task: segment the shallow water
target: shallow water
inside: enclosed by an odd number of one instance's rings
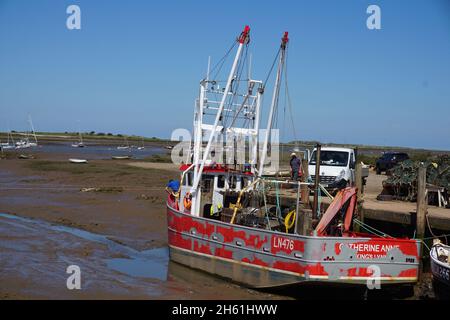
[[[110,239],[106,236],[97,234],[76,228],[60,225],[55,225],[39,220],[26,218],[4,213],[0,213],[0,217],[14,221],[7,223],[11,226],[19,227],[25,230],[31,231],[39,229],[43,232],[46,230],[66,233],[88,241],[106,245],[110,252],[127,256],[127,258],[117,258],[105,259],[108,268],[132,276],[148,278],[154,278],[162,280],[166,280],[167,276],[168,260],[169,260],[167,248],[159,248],[142,251],[138,251],[118,243]],[[18,245],[17,243],[10,246],[13,248]]]
[[[302,299],[363,299],[364,293],[353,290],[325,287],[293,288],[281,291],[265,292],[250,290],[206,274],[169,261],[168,247],[163,247],[140,251],[112,240],[112,236],[93,233],[85,230],[4,213],[0,213],[0,284],[0,294],[6,290],[18,292],[25,297],[51,299],[94,298],[134,298],[207,299],[267,299],[292,297]],[[79,266],[82,271],[82,296],[66,289],[66,267],[74,264]],[[396,299],[409,298],[411,293],[396,289],[371,293],[368,299]]]
[[[109,259],[107,263],[108,267],[119,272],[135,277],[152,278],[156,278],[160,280],[166,280],[168,271],[169,254],[167,248],[158,248],[154,249],[143,251],[129,258],[117,258]]]
[[[94,160],[111,159],[112,156],[119,156],[128,155],[135,159],[143,159],[152,155],[164,153],[165,149],[160,147],[148,146],[141,150],[136,149],[138,148],[133,148],[118,150],[116,146],[92,145],[86,144],[86,147],[80,148],[71,147],[70,143],[65,144],[59,143],[51,144],[40,145],[36,147],[24,149],[19,149],[24,153],[33,153],[40,154],[38,153],[53,154],[69,154],[70,156],[89,160]]]
[[[272,295],[249,290],[230,283],[170,262],[167,248],[163,247],[140,251],[114,241],[107,235],[102,235],[79,229],[51,223],[37,219],[32,219],[0,212],[0,281],[2,285],[0,292],[27,298],[61,299],[84,298],[92,299],[99,298],[167,298],[175,299],[240,298],[246,299],[255,298],[268,298]],[[76,292],[66,289],[67,274],[65,269],[70,265],[78,265],[82,273],[82,290]]]

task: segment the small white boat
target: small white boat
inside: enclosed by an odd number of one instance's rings
[[[75,147],[81,148],[79,147],[85,147],[85,145],[83,143],[79,142],[78,143],[74,143],[70,146]]]
[[[129,159],[132,157],[128,156],[112,156],[112,159],[117,160],[122,160]]]
[[[144,140],[143,137],[141,140],[142,142],[141,146],[140,146],[136,149],[140,150],[144,150],[145,148],[144,144]]]
[[[15,142],[12,134],[11,131],[9,131],[7,137],[7,142],[5,143],[1,143],[1,146],[3,150],[12,149],[16,148],[15,147]]]
[[[72,158],[68,160],[72,163],[82,164],[80,163],[85,163],[89,162],[85,159],[78,159]]]
[[[72,144],[71,146],[74,147],[85,147],[85,145],[84,145],[82,137],[81,132],[79,132],[79,136],[80,140],[79,141]]]
[[[18,149],[22,149],[26,148],[37,147],[38,145],[37,137],[35,132],[33,124],[31,118],[31,116],[30,115],[28,120],[30,124],[31,130],[34,140],[34,142],[31,142],[29,138],[29,134],[30,133],[26,132],[26,137],[16,142],[15,143],[15,148]]]
[[[130,146],[126,137],[124,137],[124,145],[118,146],[117,149],[119,150],[130,149]]]
[[[18,157],[18,159],[34,159],[35,157],[33,155],[25,154],[20,154]]]
[[[431,270],[433,275],[433,278],[450,287],[450,246],[441,243],[438,240],[432,247],[430,251]]]
[[[31,146],[30,142],[29,142],[28,138],[27,138],[19,140],[15,144],[15,148],[18,149],[30,148]]]

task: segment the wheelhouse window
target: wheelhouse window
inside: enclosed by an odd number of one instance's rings
[[[210,175],[203,175],[202,182],[202,191],[206,193],[211,192],[213,186],[214,176]]]
[[[217,181],[217,188],[223,189],[225,186],[225,176],[221,175],[219,175]]]
[[[241,177],[241,188],[245,188],[247,185],[248,187],[249,181],[248,177]]]
[[[186,179],[185,184],[187,186],[192,186],[192,173],[190,172],[185,175],[185,181]]]
[[[236,187],[237,181],[236,176],[232,175],[230,175],[228,179],[228,183],[230,188],[232,189],[236,189]]]

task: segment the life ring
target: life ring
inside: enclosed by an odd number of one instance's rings
[[[189,192],[188,191],[185,195],[185,196],[183,200],[184,208],[188,210],[191,208],[191,202],[192,204],[191,196]]]

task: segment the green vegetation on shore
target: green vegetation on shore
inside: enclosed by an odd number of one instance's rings
[[[137,143],[142,141],[147,142],[164,142],[168,143],[171,140],[154,137],[146,137],[134,135],[128,135],[119,133],[117,134],[91,131],[89,132],[82,132],[83,140],[118,140],[122,141],[125,137],[128,141],[132,141]],[[66,140],[70,140],[70,141],[78,139],[80,133],[76,132],[36,132],[38,139],[57,141]],[[14,139],[19,139],[28,133],[22,132],[11,131]],[[6,132],[0,132],[0,140],[6,143],[8,133]]]

